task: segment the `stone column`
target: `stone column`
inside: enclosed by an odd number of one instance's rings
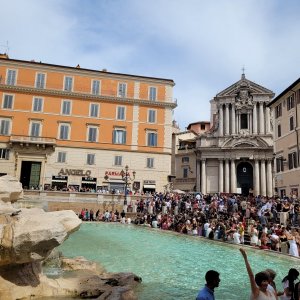
[[[196,191],[198,191],[198,193],[201,189],[201,164],[200,159],[197,159],[196,162],[197,166],[196,164]]]
[[[237,132],[239,135],[240,129],[240,113],[238,113],[237,116]]]
[[[254,102],[253,111],[253,133],[256,134],[257,134],[257,109],[256,102]]]
[[[230,124],[229,120],[230,122],[229,117],[229,105],[227,102],[225,105],[225,135],[229,135],[229,125],[230,127],[229,123]]]
[[[231,118],[231,133],[232,135],[236,134],[236,119],[235,121],[236,117],[235,110],[235,106],[232,102]]]
[[[203,159],[201,161],[201,192],[204,196],[206,193],[206,161],[207,160]]]
[[[224,135],[223,124],[224,123],[223,118],[223,104],[220,104],[219,111],[219,135],[222,136]]]
[[[272,182],[273,184],[272,171],[272,161],[273,160],[269,159],[267,161],[267,196],[269,197],[273,196],[273,186]]]
[[[224,192],[224,172],[223,163],[223,159],[219,159],[219,190],[220,194],[222,192]]]
[[[262,196],[266,196],[266,173],[265,160],[263,160],[265,159],[261,160],[261,194]]]
[[[229,161],[227,158],[225,161],[225,193],[229,193],[230,192],[229,189],[229,178],[230,180],[229,175]]]
[[[252,119],[252,115],[253,114],[249,113],[249,125],[250,123],[249,130],[250,134],[252,135],[253,130],[252,129],[252,123],[253,123]]]
[[[254,191],[255,195],[260,195],[260,178],[259,174],[260,176],[259,167],[259,163],[258,159],[255,159],[255,175],[254,182],[255,186],[254,187]]]
[[[270,108],[268,107],[267,106],[265,111],[266,115],[266,134],[270,134],[271,133],[270,126],[271,125],[270,122]]]
[[[264,130],[264,111],[263,102],[260,102],[259,105],[259,134],[263,134],[265,133]]]
[[[236,172],[235,159],[232,159],[231,162],[231,193],[236,193]]]

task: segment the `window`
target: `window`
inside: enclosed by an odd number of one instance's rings
[[[289,124],[290,130],[291,132],[294,128],[294,119],[292,115],[289,120]]]
[[[151,123],[155,123],[156,121],[156,110],[150,110],[152,109],[148,110],[148,122]]]
[[[30,131],[30,136],[33,137],[38,137],[40,136],[41,124],[40,122],[33,122],[35,121],[31,122]]]
[[[66,161],[66,152],[58,152],[57,161],[59,163],[65,163]]]
[[[147,168],[154,168],[154,158],[147,158]]]
[[[8,160],[9,158],[9,149],[3,148],[1,149],[0,147],[0,159],[4,159]]]
[[[183,178],[187,178],[188,176],[188,168],[183,168]]]
[[[276,170],[277,172],[281,172],[284,171],[284,167],[283,162],[284,161],[283,157],[280,157],[276,158]]]
[[[205,124],[201,124],[201,130],[205,130]]]
[[[90,165],[94,165],[95,163],[95,154],[87,154],[87,164]]]
[[[0,135],[9,135],[10,133],[10,121],[11,123],[10,119],[0,119]]]
[[[157,133],[155,132],[147,132],[147,146],[154,147],[158,146],[157,145]]]
[[[288,97],[287,100],[287,110],[289,110],[293,108],[294,108],[295,104],[294,97],[294,95],[292,95]]]
[[[100,104],[92,103],[90,105],[90,117],[98,117],[99,113],[99,105]]]
[[[282,125],[278,124],[277,129],[277,137],[281,137],[281,126]]]
[[[89,126],[88,129],[88,141],[91,142],[97,142],[98,134],[98,129],[97,127],[93,127]]]
[[[282,116],[282,104],[281,103],[275,107],[275,118],[278,118]]]
[[[118,97],[126,97],[126,83],[119,83],[118,88]]]
[[[189,163],[189,157],[182,157],[182,163]]]
[[[92,83],[92,94],[95,95],[99,95],[100,93],[100,81],[98,80],[93,80]]]
[[[121,128],[122,129],[118,128],[115,128],[113,131],[113,144],[126,144],[126,130]]]
[[[156,96],[157,92],[156,87],[150,87],[149,90],[149,100],[154,101],[156,101]]]
[[[117,109],[117,120],[125,120],[125,107],[123,106],[118,106]]]
[[[70,130],[70,125],[68,124],[60,124],[59,131],[59,139],[66,140],[70,139],[69,138]]]
[[[63,100],[62,105],[62,114],[66,115],[70,115],[71,113],[71,101],[67,100]]]
[[[297,168],[297,153],[295,152],[291,152],[293,153],[289,153],[288,156],[288,161],[289,169]]]
[[[36,112],[42,112],[43,108],[43,98],[35,98],[37,97],[33,98],[33,111]]]
[[[7,76],[6,83],[8,85],[15,85],[16,83],[16,70],[12,70],[10,68],[7,72]]]
[[[114,159],[114,165],[119,166],[123,165],[122,164],[122,156],[115,156]]]
[[[12,109],[13,107],[13,95],[4,94],[3,105],[3,109]]]
[[[38,73],[37,72],[36,77],[35,87],[40,89],[44,89],[45,87],[45,74],[43,73]]]
[[[73,87],[73,77],[66,76],[64,82],[64,90],[67,91],[72,91]]]
[[[248,129],[248,115],[246,114],[241,114],[241,129]]]

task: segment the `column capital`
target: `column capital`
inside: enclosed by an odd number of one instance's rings
[[[206,162],[206,158],[200,158],[201,163],[202,162]]]
[[[230,103],[225,103],[225,107],[228,108],[229,108]]]
[[[218,158],[219,162],[222,162],[226,159],[223,158]]]

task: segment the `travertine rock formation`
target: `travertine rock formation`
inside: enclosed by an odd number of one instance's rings
[[[36,299],[44,297],[51,297],[55,299],[66,296],[70,297],[118,300],[137,299],[132,290],[135,283],[140,281],[139,277],[129,273],[112,274],[106,273],[95,264],[87,261],[82,257],[75,260],[66,259],[60,264],[66,267],[68,276],[55,279],[50,279],[42,273],[42,262],[50,255],[51,251],[65,241],[71,233],[79,229],[81,221],[73,211],[65,211],[47,212],[37,208],[16,210],[11,203],[22,197],[23,192],[19,182],[11,176],[2,176],[0,180],[0,300],[31,299]]]

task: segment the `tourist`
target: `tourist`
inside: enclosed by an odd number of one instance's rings
[[[269,276],[269,283],[268,290],[271,291],[275,292],[277,296],[280,296],[284,294],[284,292],[281,292],[277,291],[277,289],[275,281],[274,281],[277,274],[276,273],[273,269],[267,269],[263,272],[266,272]]]
[[[219,275],[220,275],[217,271],[211,270],[209,270],[206,274],[205,276],[206,284],[199,292],[197,296],[196,300],[215,300],[214,293],[214,289],[219,286],[220,280]]]
[[[251,290],[251,295],[250,299],[253,300],[276,300],[278,299],[275,291],[271,291],[268,289],[269,281],[269,274],[265,272],[260,272],[255,275],[255,278],[248,260],[247,255],[244,249],[240,248],[240,251],[244,259],[246,267],[250,282]]]
[[[299,274],[299,273],[296,269],[292,268],[291,268],[288,273],[288,275],[284,277],[282,281],[283,283],[284,293],[282,297],[281,296],[281,300],[291,300],[295,290],[295,285],[294,283],[297,278],[298,278]],[[297,300],[299,299],[294,299]],[[298,286],[297,287],[298,289]]]

